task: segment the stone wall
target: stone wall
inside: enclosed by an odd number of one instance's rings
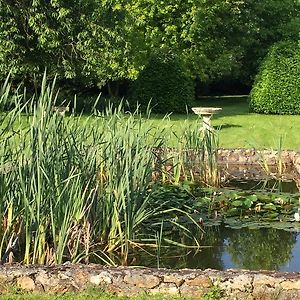
[[[249,164],[254,165],[265,163],[269,166],[276,166],[279,160],[281,160],[283,164],[287,167],[293,166],[298,169],[300,175],[300,151],[290,150],[284,150],[280,151],[274,150],[267,150],[245,149],[218,149],[218,162],[222,164],[238,164],[245,165]]]
[[[230,178],[255,179],[261,180],[266,178],[268,176],[274,176],[275,179],[279,175],[284,180],[293,180],[300,191],[300,151],[290,150],[281,150],[283,151],[269,150],[243,149],[218,149],[218,163],[220,167],[221,177],[225,181]]]
[[[171,298],[176,295],[179,296],[189,296],[199,299],[214,287],[220,290],[222,294],[222,299],[242,300],[245,299],[276,299],[281,300],[296,299],[300,299],[300,273],[280,273],[264,271],[260,272],[237,270],[220,271],[208,269],[203,271],[186,269],[180,270],[154,269],[135,267],[120,267],[116,268],[99,266],[100,265],[63,264],[65,265],[53,267],[44,267],[40,266],[28,267],[16,265],[12,265],[0,266],[0,293],[4,293],[12,286],[17,286],[22,289],[29,291],[61,293],[68,291],[81,291],[90,287],[98,287],[110,293],[121,295],[133,295],[145,292],[149,294],[168,294]]]
[[[249,166],[251,167],[256,166],[260,166],[264,165],[268,167],[272,167],[277,168],[281,162],[283,169],[292,170],[296,172],[296,175],[300,177],[300,150],[284,150],[280,151],[274,150],[267,150],[245,149],[225,149],[219,148],[217,155],[218,164],[222,166],[242,166],[240,167]],[[170,148],[162,150],[156,154],[160,155],[160,153],[172,153],[178,150]],[[197,155],[191,150],[189,150],[191,160],[196,159]]]

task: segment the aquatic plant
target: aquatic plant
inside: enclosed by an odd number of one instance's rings
[[[191,124],[185,121],[182,126],[180,135],[173,132],[177,139],[178,140],[177,147],[164,153],[164,160],[168,163],[169,161],[169,168],[163,172],[168,174],[166,175],[167,181],[177,184],[183,181],[188,181],[192,183],[200,183],[203,185],[218,186],[220,182],[220,175],[217,161],[218,147],[218,136],[216,130],[202,130],[199,127],[198,122]]]
[[[152,220],[165,220],[163,224],[171,222],[173,227],[190,237],[196,247],[199,247],[199,241],[185,225],[169,219],[171,215],[182,215],[197,227],[197,222],[193,219],[189,210],[179,208],[176,201],[169,200],[163,203],[153,196],[160,183],[155,177],[162,172],[157,166],[165,163],[158,160],[157,151],[165,146],[165,135],[163,127],[158,128],[149,122],[145,122],[138,111],[126,115],[122,110],[122,106],[109,108],[104,112],[88,118],[80,116],[64,117],[53,109],[57,99],[54,82],[48,86],[45,73],[40,93],[27,101],[25,94],[19,94],[20,88],[13,92],[10,87],[9,80],[5,82],[0,95],[1,104],[0,175],[0,253],[3,262],[14,258],[27,264],[46,264],[61,263],[67,259],[73,262],[88,261],[93,257],[113,265],[116,256],[119,263],[127,264],[131,249],[155,244],[157,229]],[[178,246],[184,244],[162,236],[159,241]]]

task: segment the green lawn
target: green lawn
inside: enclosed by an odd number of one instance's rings
[[[247,97],[222,97],[220,98],[203,98],[198,100],[196,106],[206,106],[219,107],[223,108],[222,112],[214,116],[212,120],[213,126],[219,129],[219,135],[220,147],[229,148],[277,148],[282,137],[283,143],[283,148],[288,149],[300,149],[300,116],[294,115],[265,115],[250,113],[248,108]],[[196,122],[198,117],[191,112],[189,115],[170,115],[171,122],[175,131],[179,132],[182,124],[187,118],[189,122]],[[158,122],[163,116],[152,116]]]
[[[44,294],[38,293],[24,293],[20,292],[18,293],[0,294],[0,300],[172,300],[188,300],[191,298],[182,297],[171,295],[141,295],[128,297],[124,296],[120,296],[110,295],[97,290],[93,291],[90,291],[78,293],[54,294],[42,293]],[[219,293],[215,290],[211,290],[213,291],[207,293],[201,300],[216,300],[220,299]]]
[[[223,109],[221,113],[214,115],[212,122],[213,126],[218,130],[220,147],[225,148],[244,148],[271,149],[278,148],[281,139],[284,149],[300,149],[300,115],[267,115],[250,113],[246,96],[242,97],[227,96],[216,98],[200,98],[194,106],[205,106],[220,107]],[[199,128],[202,122],[192,111],[187,114],[171,114],[168,121],[162,119],[166,116],[152,114],[150,118],[158,128],[164,127],[168,130],[170,128],[179,135],[186,121],[189,124],[199,122]],[[169,146],[175,146],[177,139],[173,136],[170,141]],[[20,120],[24,124],[29,124],[29,120],[25,117]],[[84,123],[88,115],[83,115],[80,122]]]
[[[160,300],[179,299],[175,297],[171,296],[145,296],[147,295],[132,297],[121,297],[100,293],[102,292],[85,292],[87,293],[69,294],[56,294],[58,295],[50,294],[8,294],[0,295],[0,300],[130,300],[128,299],[135,300]],[[186,298],[179,298],[184,299]]]

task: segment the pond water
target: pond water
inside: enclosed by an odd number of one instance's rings
[[[274,179],[257,180],[253,179],[246,179],[248,180],[242,179],[232,179],[227,182],[225,186],[229,188],[236,188],[244,190],[264,191],[277,192],[293,193],[297,193],[300,191],[299,190],[295,181],[293,180],[288,180],[282,181]]]
[[[204,247],[201,251],[195,252],[194,250],[184,249],[179,250],[174,248],[165,250],[161,249],[162,253],[159,260],[155,254],[152,256],[144,255],[140,252],[135,258],[135,264],[151,267],[157,267],[159,262],[159,267],[174,268],[193,268],[200,269],[211,268],[220,270],[224,270],[232,268],[236,269],[265,270],[273,270],[289,272],[300,271],[300,234],[297,232],[291,232],[270,228],[250,229],[246,228],[240,229],[232,229],[221,226],[206,227],[206,233],[202,241]]]

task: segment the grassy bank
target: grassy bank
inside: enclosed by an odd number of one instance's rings
[[[87,292],[75,294],[69,293],[63,295],[43,294],[23,294],[25,293],[18,294],[14,293],[10,294],[0,295],[0,300],[97,300],[130,300],[128,299],[137,300],[156,300],[183,299],[188,299],[183,297],[167,296],[142,295],[133,297],[117,296],[106,294],[99,292],[93,291],[91,292]],[[206,298],[213,300],[218,298]]]
[[[203,106],[220,107],[223,109],[220,113],[213,116],[212,120],[212,124],[218,131],[219,145],[223,148],[245,148],[268,149],[274,149],[278,148],[280,143],[282,148],[291,150],[300,149],[300,140],[297,135],[300,131],[300,116],[296,115],[267,115],[252,113],[249,110],[247,96],[239,97],[226,97],[202,98],[197,101],[196,106]],[[166,116],[157,114],[144,119],[145,123],[151,123],[151,126],[158,128],[158,130],[164,129],[164,135],[167,141],[167,145],[173,147],[177,147],[184,130],[189,127],[194,127],[198,124],[201,125],[202,121],[191,111],[187,114],[170,114],[166,119]],[[83,124],[88,120],[93,120],[93,124],[99,124],[100,127],[103,119],[86,115],[82,115],[79,122]],[[21,116],[20,121],[24,126],[31,124],[27,117]],[[70,123],[76,122],[76,118],[72,117],[65,117],[71,119]],[[148,138],[151,139],[150,133]]]
[[[300,149],[300,141],[299,137],[300,127],[300,116],[294,115],[266,115],[251,113],[248,108],[247,97],[220,97],[216,98],[202,98],[198,100],[196,106],[206,106],[219,107],[223,108],[222,112],[214,116],[212,120],[213,126],[219,129],[219,139],[220,147],[227,148],[255,148],[264,149],[277,148],[281,138],[283,143],[283,148],[288,149]],[[186,121],[191,124],[197,121],[197,117],[192,112],[187,115],[170,115],[171,122],[165,126],[172,126],[174,131],[180,133],[182,124]],[[162,117],[160,114],[152,118],[158,123]],[[176,141],[174,139],[172,143]]]

